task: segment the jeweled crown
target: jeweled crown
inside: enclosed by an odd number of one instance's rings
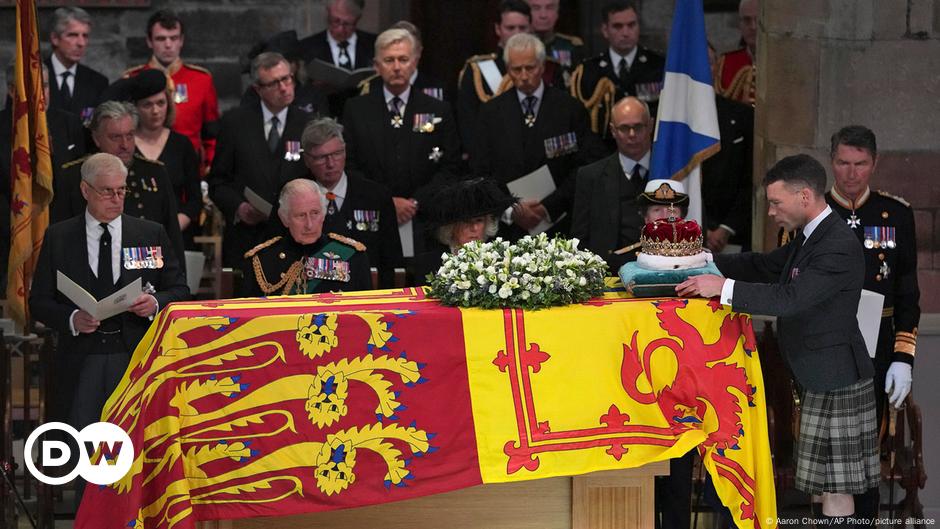
[[[656,220],[645,225],[642,232],[640,240],[642,248],[642,252],[650,255],[669,256],[687,256],[696,255],[702,252],[703,242],[702,229],[696,221],[673,217]]]

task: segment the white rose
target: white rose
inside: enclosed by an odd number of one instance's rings
[[[512,290],[507,286],[509,285],[503,285],[503,287],[499,289],[498,294],[500,298],[505,299],[512,295]]]
[[[578,282],[579,285],[581,286],[585,286],[587,283],[587,281],[585,277],[581,277]]]
[[[488,292],[491,294],[495,294],[497,291],[497,287],[495,284],[491,284],[489,287]]]

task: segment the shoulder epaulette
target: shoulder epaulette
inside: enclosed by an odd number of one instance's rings
[[[351,246],[360,252],[366,251],[366,246],[362,243],[351,238],[347,237],[332,232],[328,234],[330,238],[337,241]]]
[[[147,158],[140,154],[141,153],[134,153],[134,158],[140,160],[144,162],[151,163],[156,165],[163,166],[165,165],[163,161],[157,160]]]
[[[183,66],[203,73],[207,74],[211,76],[213,74],[207,68],[193,64],[189,63],[183,63]]]
[[[379,77],[378,73],[373,75],[366,78],[359,82],[357,86],[359,89],[359,95],[366,95],[370,93],[370,85],[373,80]]]
[[[66,163],[61,166],[62,169],[70,168],[70,167],[84,163],[91,155],[89,154],[74,160],[70,161]]]
[[[561,37],[570,41],[572,45],[577,46],[583,46],[584,44],[583,40],[580,37],[556,32],[556,37]]]
[[[121,76],[123,78],[127,78],[137,74],[148,66],[146,63],[134,66],[125,70]]]
[[[257,252],[270,246],[276,243],[283,238],[281,236],[277,236],[273,238],[259,244],[245,253],[243,257],[248,258],[253,257]]]
[[[881,190],[875,191],[880,195],[888,198],[893,199],[907,207],[910,207],[910,203],[900,196],[894,195],[885,191]]]
[[[485,60],[494,60],[498,57],[496,53],[490,53],[486,54],[480,54],[472,56],[466,60],[466,64],[484,61]]]

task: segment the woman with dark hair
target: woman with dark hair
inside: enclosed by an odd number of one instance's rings
[[[145,158],[163,162],[178,202],[178,220],[186,249],[196,249],[193,237],[198,234],[199,216],[203,206],[198,156],[187,137],[170,129],[175,116],[174,91],[163,72],[156,70],[145,70],[133,77],[119,80],[111,85],[105,93],[102,100],[113,100],[130,101],[137,107],[139,118],[135,134],[135,142],[138,153]]]
[[[495,181],[483,177],[441,185],[420,199],[422,206],[419,212],[427,227],[427,232],[433,240],[428,243],[429,251],[416,257],[415,270],[415,283],[421,285],[426,284],[426,275],[435,273],[441,266],[443,253],[450,251],[455,253],[464,245],[473,241],[487,241],[495,236],[499,227],[499,219],[503,212],[514,205],[517,200],[505,193]]]

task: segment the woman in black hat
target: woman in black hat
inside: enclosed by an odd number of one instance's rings
[[[440,267],[442,262],[441,255],[445,252],[456,252],[463,245],[473,241],[486,241],[495,236],[499,227],[499,219],[505,210],[511,207],[516,201],[513,197],[505,193],[495,181],[483,178],[476,178],[443,185],[433,190],[420,200],[422,206],[418,213],[423,217],[429,235],[433,240],[427,246],[432,249],[416,257],[415,268],[415,283],[419,285],[426,284],[426,275],[435,273]]]
[[[163,163],[178,201],[178,218],[186,249],[196,249],[193,237],[198,234],[199,218],[203,205],[199,167],[199,158],[187,137],[170,129],[175,116],[174,91],[163,72],[155,70],[145,70],[133,77],[119,80],[110,86],[102,100],[118,100],[129,101],[136,105],[139,116],[135,137],[136,148],[140,155]]]

